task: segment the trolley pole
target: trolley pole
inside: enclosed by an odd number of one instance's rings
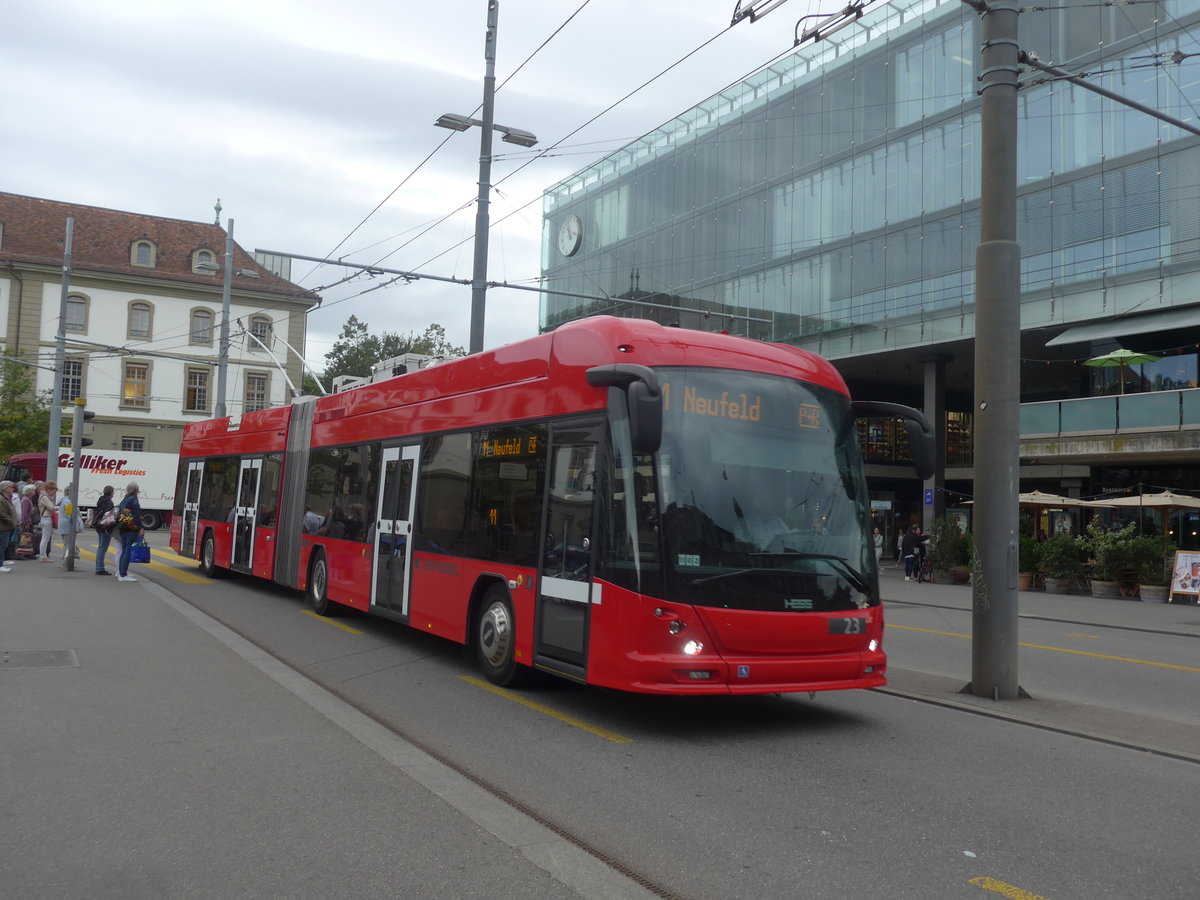
[[[982,13],[983,31],[981,86],[981,240],[976,257],[975,334],[987,338],[975,341],[975,531],[972,589],[973,630],[972,680],[963,691],[996,699],[1016,699],[1021,693],[1018,681],[1018,593],[1016,587],[1018,532],[1020,354],[1020,249],[1016,240],[1017,132],[1019,58],[1018,27],[1019,8],[1015,0],[964,0]]]

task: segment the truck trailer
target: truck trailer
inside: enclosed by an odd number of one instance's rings
[[[120,502],[129,483],[136,482],[140,487],[139,500],[142,509],[142,525],[148,530],[154,530],[169,522],[173,503],[178,462],[178,454],[128,451],[95,451],[89,448],[80,453],[79,491],[78,504],[83,511],[94,507],[105,486],[112,485],[114,502]],[[47,467],[45,452],[13,454],[6,464],[3,479],[17,482],[23,479],[28,482],[45,480]],[[60,448],[58,459],[58,481],[60,489],[71,485],[73,477],[73,454],[69,448]]]

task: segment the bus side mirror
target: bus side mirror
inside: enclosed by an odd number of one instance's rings
[[[651,454],[657,452],[661,444],[663,416],[661,392],[652,393],[650,388],[644,381],[634,381],[627,388],[632,449],[636,454]]]
[[[936,460],[936,450],[933,430],[924,414],[914,408],[899,404],[881,401],[853,401],[853,412],[856,417],[901,417],[904,421],[904,425],[910,441],[915,469],[919,478],[924,481],[934,475]]]
[[[632,449],[637,453],[654,453],[660,448],[662,433],[662,398],[658,380],[653,370],[637,364],[622,363],[594,367],[586,370],[585,376],[589,384],[598,387],[605,386],[623,389],[626,397],[631,434]]]

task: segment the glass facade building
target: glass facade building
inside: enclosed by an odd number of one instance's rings
[[[956,389],[969,395],[980,190],[979,14],[959,0],[899,0],[869,7],[859,21],[778,61],[545,191],[541,328],[598,313],[630,315],[795,344],[834,360],[852,382],[894,387],[888,370],[901,365],[917,370],[923,354],[944,348],[966,366],[950,370],[948,410]],[[1117,373],[1083,368],[1078,364],[1120,330],[1076,341],[1064,332],[1087,323],[1139,322],[1153,350],[1172,359],[1161,371],[1133,375],[1175,389],[1196,387],[1196,347],[1185,353],[1186,328],[1200,321],[1200,138],[1113,100],[1031,70],[1023,72],[1019,103],[1018,238],[1022,251],[1023,400],[1058,400],[1116,389]],[[1200,124],[1200,0],[1166,0],[1125,5],[1064,5],[1020,15],[1021,49],[1189,124]],[[1152,314],[1183,316],[1184,330],[1145,326]],[[928,394],[928,374],[917,371],[909,401]]]

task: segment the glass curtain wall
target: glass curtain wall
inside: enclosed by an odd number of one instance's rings
[[[834,358],[973,336],[974,256],[979,234],[978,14],[957,0],[898,0],[709,100],[549,190],[544,197],[543,272],[547,289],[617,298],[604,302],[544,295],[541,318],[546,331],[580,316],[607,312],[796,343]],[[1019,238],[1023,251],[1023,324],[1031,328],[1195,300],[1175,276],[1200,269],[1200,138],[1070,84],[1028,72],[1019,99]],[[1200,0],[1167,0],[1158,4],[1056,8],[1020,16],[1022,47],[1073,71],[1103,71],[1099,84],[1184,119],[1200,120]],[[576,248],[557,240],[567,217],[578,217],[582,236]],[[621,300],[675,307],[666,311]]]

